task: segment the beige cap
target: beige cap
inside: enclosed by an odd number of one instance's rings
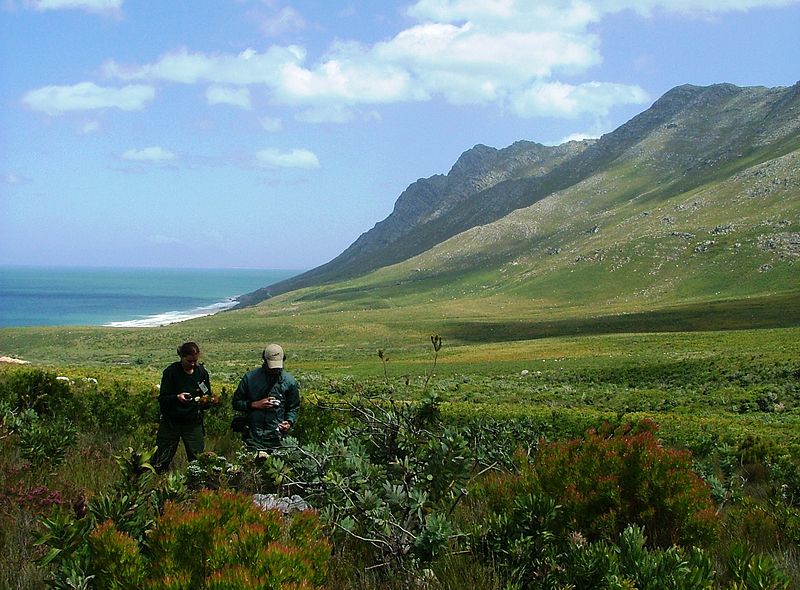
[[[267,368],[282,368],[285,354],[282,347],[277,344],[268,344],[263,353],[263,358],[267,364]]]

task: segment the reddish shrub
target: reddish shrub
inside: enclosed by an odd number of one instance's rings
[[[177,588],[186,584],[192,588],[262,588],[264,580],[269,580],[269,587],[284,589],[306,587],[310,589],[321,586],[324,582],[330,547],[322,532],[317,516],[312,512],[302,513],[287,521],[278,511],[261,511],[248,496],[231,492],[206,490],[200,493],[193,505],[168,503],[148,541],[151,552],[152,573],[151,578],[154,583]]]
[[[693,471],[689,453],[662,447],[655,435],[657,427],[649,421],[632,430],[628,424],[613,431],[607,428],[600,432],[591,429],[582,440],[541,444],[534,462],[534,486],[563,506],[565,516],[572,526],[590,539],[616,539],[628,524],[636,524],[644,527],[650,545],[666,548],[674,544],[708,544],[716,538],[718,525],[708,487]]]

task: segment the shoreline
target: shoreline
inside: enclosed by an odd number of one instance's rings
[[[0,328],[45,328],[71,326],[123,328],[154,327],[178,323],[242,306],[244,294],[293,275],[296,271],[260,269],[205,269],[57,268],[25,268],[6,269],[0,275],[0,306],[4,311],[0,320]]]
[[[213,304],[184,311],[169,311],[136,319],[119,321],[108,322],[101,324],[102,327],[125,328],[139,328],[158,327],[182,322],[197,318],[210,316],[215,314],[235,307],[239,302],[238,298],[228,298],[224,300]]]

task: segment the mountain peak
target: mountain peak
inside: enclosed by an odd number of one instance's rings
[[[477,144],[472,148],[462,153],[449,172],[447,176],[471,175],[481,173],[488,169],[493,164],[497,157],[498,153],[498,149],[481,144]]]

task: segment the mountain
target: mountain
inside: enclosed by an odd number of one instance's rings
[[[691,271],[697,259],[665,278],[667,261],[693,255],[704,263],[714,260],[721,274],[714,291],[763,292],[765,283],[775,287],[800,285],[793,263],[800,253],[798,206],[800,191],[800,83],[788,88],[738,87],[726,83],[705,87],[685,85],[670,90],[645,111],[598,140],[565,143],[555,148],[521,140],[501,150],[479,144],[461,155],[448,174],[417,180],[398,197],[393,212],[330,262],[288,280],[261,289],[240,298],[243,306],[299,288],[356,280],[371,274],[391,278],[395,285],[439,277],[465,277],[510,264],[505,275],[521,289],[537,291],[531,285],[559,284],[554,293],[576,282],[563,274],[574,274],[581,263],[640,270],[632,287],[673,298],[692,275],[699,281],[709,269]],[[757,275],[745,279],[750,288],[724,282],[725,273],[743,280],[741,262],[760,261]],[[657,269],[630,262],[644,258],[654,259]],[[667,283],[661,285],[646,279],[658,275]],[[781,267],[772,273],[776,256]],[[591,282],[584,271],[576,273]]]

